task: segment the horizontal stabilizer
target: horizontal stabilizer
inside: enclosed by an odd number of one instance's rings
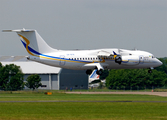
[[[2,32],[31,32],[36,30],[30,30],[26,29],[22,28],[24,29],[11,30],[2,30]]]
[[[0,56],[0,62],[11,62],[24,61],[28,61],[27,58],[29,56]]]

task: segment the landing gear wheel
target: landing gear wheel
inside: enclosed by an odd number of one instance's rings
[[[98,71],[97,69],[96,74],[101,75],[102,75],[103,71],[102,69],[99,70]]]
[[[89,75],[92,73],[92,70],[88,69],[87,71],[86,69],[86,74]]]
[[[148,73],[152,73],[152,70],[150,69],[149,68]]]

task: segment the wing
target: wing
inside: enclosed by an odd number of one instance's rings
[[[107,51],[102,50],[98,52],[97,56],[100,57],[108,57],[113,55],[115,54]]]

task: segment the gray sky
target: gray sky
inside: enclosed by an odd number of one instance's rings
[[[36,29],[42,37],[51,47],[59,49],[86,49],[109,48],[116,48],[133,49],[135,48],[153,53],[157,57],[167,57],[167,0],[0,0],[0,31],[4,29],[19,29],[23,28],[30,29]],[[4,33],[0,32],[0,56],[3,55],[28,55],[22,44],[19,39],[16,33]]]

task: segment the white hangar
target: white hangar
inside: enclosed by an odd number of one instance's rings
[[[63,69],[56,67],[54,67],[31,61],[27,60],[25,56],[1,56],[0,59],[0,63],[1,61],[2,65],[10,64],[14,64],[21,67],[22,71],[24,74],[24,79],[25,81],[27,77],[32,74],[38,74],[41,78],[42,87],[37,88],[40,89],[47,89],[58,90],[62,90],[67,88],[70,89],[70,88],[77,89],[88,89],[88,75],[86,75],[86,72],[81,70],[73,70]]]

